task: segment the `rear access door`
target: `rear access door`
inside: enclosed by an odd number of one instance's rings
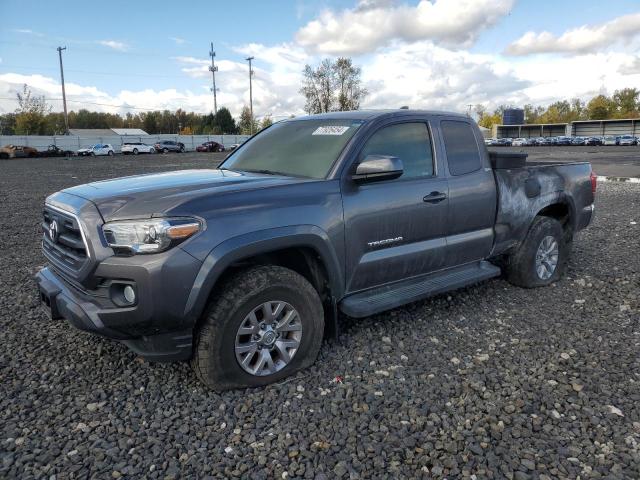
[[[447,267],[452,267],[487,258],[491,252],[494,240],[494,231],[497,203],[497,191],[494,177],[481,136],[477,128],[468,121],[459,117],[447,118],[443,117],[439,123],[442,152],[445,157],[448,170],[449,196],[446,232],[447,252]]]

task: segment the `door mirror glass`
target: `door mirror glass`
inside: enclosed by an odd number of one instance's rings
[[[359,184],[368,183],[378,181],[394,179],[400,177],[403,172],[403,166],[402,162],[398,157],[382,155],[367,155],[362,162],[357,165],[355,174],[352,177],[353,181]]]

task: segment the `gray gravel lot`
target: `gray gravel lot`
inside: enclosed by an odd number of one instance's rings
[[[46,194],[82,182],[144,172],[206,167],[214,161],[212,155],[106,158],[102,159],[38,159],[0,163],[0,478],[200,478],[213,477],[292,478],[513,478],[517,479],[574,478],[640,478],[640,184],[610,183],[599,185],[596,222],[576,239],[567,277],[552,287],[534,290],[519,289],[499,279],[359,321],[343,319],[341,342],[324,343],[316,365],[287,381],[266,388],[217,394],[203,389],[186,364],[151,364],[138,359],[123,346],[75,330],[64,321],[48,322],[40,312],[32,276],[44,260],[39,251],[40,208]]]
[[[503,151],[519,151],[528,153],[528,159],[545,162],[564,162],[587,161],[591,162],[594,170],[598,175],[624,177],[640,177],[640,146],[538,146],[534,147],[491,147],[490,150]]]

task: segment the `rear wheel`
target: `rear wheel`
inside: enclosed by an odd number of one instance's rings
[[[179,152],[180,153],[184,153],[185,150],[184,147],[180,147]]]
[[[155,150],[154,148],[150,148],[149,153],[150,154],[155,154]]]
[[[137,148],[134,148],[133,150],[133,154],[135,155],[139,155],[137,154],[139,153]]]
[[[165,154],[169,152],[168,147],[167,149],[166,147],[162,149],[163,153],[165,153]]]
[[[115,153],[111,150],[108,151],[108,156],[113,156],[114,154]]]
[[[525,239],[520,246],[507,260],[506,271],[509,282],[526,288],[530,288],[548,285],[558,280],[565,271],[571,247],[571,239],[566,237],[561,224],[554,218],[539,216],[534,221]]]
[[[323,309],[318,293],[306,279],[294,271],[278,266],[261,266],[248,269],[232,277],[210,303],[197,336],[192,366],[199,379],[208,386],[217,390],[261,386],[275,382],[311,365],[314,361],[320,348],[324,327]]]

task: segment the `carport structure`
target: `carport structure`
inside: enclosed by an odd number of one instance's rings
[[[548,137],[563,136],[567,135],[568,127],[569,124],[565,123],[547,123],[543,124],[531,124],[509,125],[493,125],[493,138],[527,138]]]
[[[570,135],[577,136],[602,136],[609,135],[613,136],[626,135],[640,135],[640,118],[634,119],[591,120],[575,121],[570,124]]]

